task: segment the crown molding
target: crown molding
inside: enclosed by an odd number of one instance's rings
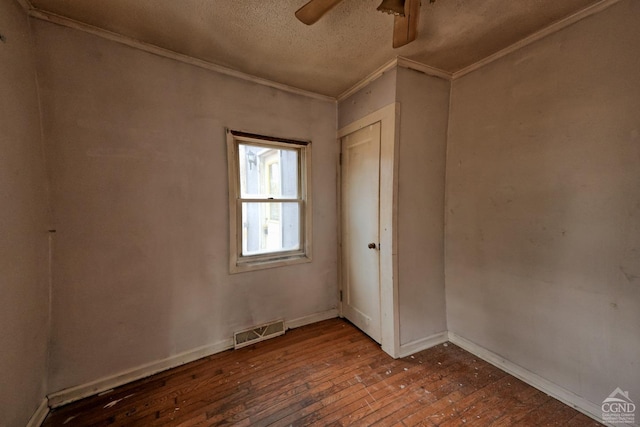
[[[55,14],[33,8],[28,11],[31,17],[81,31],[87,33],[159,56],[170,59],[229,76],[261,85],[277,89],[294,94],[323,101],[336,102],[335,98],[268,80],[186,55],[182,54],[128,37]]]
[[[368,85],[380,77],[386,72],[398,66],[398,59],[394,58],[381,66],[341,94],[337,97],[337,101],[339,102],[347,98]]]
[[[445,79],[450,80],[452,76],[450,73],[404,57],[398,56],[397,57],[379,67],[360,81],[337,97],[337,101],[339,102],[347,98],[368,85],[375,80],[382,76],[386,72],[397,67],[401,67],[410,69],[421,72],[425,74]]]
[[[491,63],[547,36],[557,32],[579,21],[604,10],[621,1],[622,0],[600,0],[600,1],[554,23],[533,34],[493,54],[458,71],[452,73],[427,65],[423,63],[399,56],[381,66],[349,89],[341,94],[337,98],[338,102],[342,101],[368,85],[390,69],[397,67],[403,67],[418,71],[433,76],[449,80],[454,80],[479,69]]]
[[[35,8],[33,6],[30,1],[31,0],[16,0],[21,7],[28,13]]]
[[[622,0],[602,0],[558,21],[557,21],[537,32],[487,57],[452,74],[452,80],[457,79],[483,67],[531,44],[563,29],[581,20],[604,10],[621,1]]]
[[[399,55],[381,66],[351,87],[336,97],[327,96],[272,81],[166,49],[55,14],[34,8],[29,0],[15,0],[28,12],[31,17],[71,28],[150,53],[229,76],[298,95],[323,101],[340,102],[365,87],[391,69],[401,67],[418,71],[428,75],[449,80],[455,80],[481,68],[547,36],[557,32],[585,18],[600,12],[620,2],[622,0],[602,0],[554,23],[535,33],[458,71],[451,73]]]
[[[419,62],[403,57],[399,56],[397,59],[397,65],[400,67],[406,68],[421,72],[425,74],[440,78],[447,80],[451,80],[452,76],[452,73]]]
[[[479,69],[491,63],[547,36],[557,32],[583,19],[600,12],[621,1],[622,0],[600,0],[600,1],[556,22],[497,52],[458,71],[452,73],[427,65],[423,63],[399,56],[383,65],[337,97],[338,102],[342,101],[380,77],[385,72],[396,67],[402,67],[412,69],[430,75],[452,81],[463,76]]]

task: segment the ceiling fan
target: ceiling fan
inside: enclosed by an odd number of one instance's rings
[[[393,43],[393,48],[398,48],[407,44],[416,39],[417,35],[418,22],[420,13],[420,0],[383,0],[377,10],[395,15],[394,18]],[[318,21],[322,16],[343,0],[310,0],[295,12],[295,16],[304,24],[311,25]],[[436,0],[429,0],[433,3]]]

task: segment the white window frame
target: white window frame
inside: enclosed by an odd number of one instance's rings
[[[229,180],[229,223],[230,227],[229,238],[230,253],[229,264],[231,274],[308,262],[312,261],[312,205],[310,179],[311,175],[311,142],[265,136],[227,129],[227,153]],[[238,144],[245,143],[273,148],[297,149],[298,153],[298,181],[299,195],[297,199],[283,199],[278,201],[299,203],[300,211],[300,248],[296,250],[264,253],[253,255],[242,255],[242,202],[265,202],[265,199],[243,199],[241,195]]]

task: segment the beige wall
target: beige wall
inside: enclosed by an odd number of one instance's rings
[[[336,168],[337,153],[335,104],[276,90],[150,54],[81,32],[35,20],[33,24],[38,52],[44,130],[52,171],[52,193],[55,227],[53,329],[49,391],[56,391],[111,375],[184,352],[230,339],[235,330],[280,318],[291,320],[326,312],[337,307]],[[313,145],[313,263],[231,275],[228,264],[228,188],[225,127],[267,135],[311,140]]]
[[[338,104],[338,128],[341,129],[354,122],[394,102],[396,97],[396,90],[397,70],[394,68],[387,71],[381,76],[375,80],[345,99],[341,100]]]
[[[28,18],[16,1],[0,1],[0,32],[6,41],[0,41],[0,61],[2,72],[0,83],[0,340],[0,426],[24,426],[44,398],[49,305],[48,272],[48,238],[46,176],[40,133],[40,126],[33,46],[29,31]]]
[[[396,98],[401,108],[398,178],[398,274],[400,329],[400,345],[406,345],[447,330],[445,310],[444,253],[444,193],[445,161],[450,85],[448,81],[405,68],[397,68]]]
[[[453,82],[447,169],[446,281],[448,329],[597,405],[617,387],[630,392],[631,399],[640,399],[640,107],[640,1],[627,0]]]

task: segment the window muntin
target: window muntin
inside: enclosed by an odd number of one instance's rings
[[[230,210],[231,218],[235,219],[231,232],[231,271],[235,272],[286,264],[292,261],[304,262],[310,260],[310,216],[308,211],[309,195],[307,184],[307,176],[310,158],[310,146],[308,142],[284,140],[229,131],[228,147],[229,155],[230,189]]]

